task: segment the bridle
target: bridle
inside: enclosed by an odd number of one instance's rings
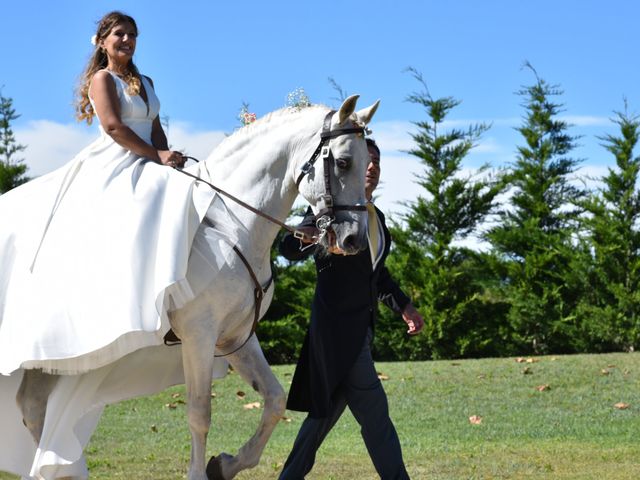
[[[321,134],[320,142],[311,156],[303,165],[295,183],[298,189],[303,178],[313,170],[315,162],[319,155],[323,158],[324,166],[324,194],[318,199],[319,211],[315,216],[317,229],[321,232],[312,244],[316,244],[321,241],[334,221],[336,211],[366,211],[366,205],[334,205],[330,179],[331,163],[334,158],[328,142],[333,138],[349,134],[358,134],[363,135],[368,132],[364,126],[358,126],[331,130],[331,121],[336,110],[331,110],[325,117]],[[255,332],[260,316],[261,303],[266,292],[273,282],[272,276],[264,287],[260,284],[250,264],[238,248],[234,244],[233,249],[246,267],[254,284],[254,319],[250,334],[242,344],[230,352],[214,356],[221,357],[234,353],[244,346]],[[295,238],[302,239],[306,237],[304,233],[263,212],[198,176],[174,166],[173,168],[181,173],[207,185],[215,191],[237,203],[244,208],[276,224],[292,233]],[[165,336],[165,344],[170,345],[181,342],[171,329]],[[183,158],[200,163],[197,158],[183,155]]]
[[[310,159],[302,165],[301,171],[296,180],[296,186],[298,189],[303,178],[313,170],[315,162],[320,155],[323,159],[324,181],[324,194],[319,197],[318,202],[319,211],[315,216],[316,226],[320,233],[315,243],[319,243],[335,220],[335,211],[362,211],[366,210],[366,205],[334,205],[333,196],[331,190],[331,162],[335,160],[328,142],[333,138],[353,133],[363,135],[366,133],[365,126],[359,126],[331,130],[331,121],[335,110],[332,110],[325,116],[319,144],[313,153]]]

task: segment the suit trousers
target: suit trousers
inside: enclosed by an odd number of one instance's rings
[[[312,469],[317,451],[326,436],[348,406],[361,428],[361,434],[375,468],[382,480],[402,480],[409,479],[403,460],[399,438],[389,415],[387,398],[374,366],[370,348],[371,331],[369,331],[359,356],[333,396],[331,409],[328,416],[323,418],[306,417],[299,431],[290,454],[279,477],[280,480],[302,480]]]

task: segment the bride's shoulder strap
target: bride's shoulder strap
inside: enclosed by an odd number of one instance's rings
[[[154,85],[153,81],[150,77],[146,75],[140,74],[141,78],[147,82],[152,88],[153,89],[154,89]]]

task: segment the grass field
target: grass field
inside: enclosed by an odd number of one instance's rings
[[[413,479],[455,480],[460,479],[541,479],[628,480],[640,478],[640,353],[541,357],[519,361],[515,358],[378,364],[389,399],[391,412],[402,443],[407,469]],[[87,449],[89,467],[94,479],[145,479],[164,480],[186,478],[190,441],[186,424],[183,387],[175,387],[155,396],[138,399],[107,407],[99,427]],[[262,401],[235,373],[213,384],[213,420],[207,449],[212,454],[224,451],[234,454],[255,429],[261,409],[245,409],[244,404]],[[378,478],[371,464],[352,416],[346,413],[323,444],[309,480],[347,479],[354,480]],[[247,480],[276,478],[304,416],[287,410],[287,418],[278,425],[258,467],[240,474],[237,478]],[[278,366],[273,369],[287,390],[293,371],[293,366]],[[479,425],[469,421],[472,416],[480,417]],[[0,480],[15,478],[0,473]],[[238,398],[237,391],[247,392],[243,398]]]

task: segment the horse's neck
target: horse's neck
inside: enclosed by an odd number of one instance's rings
[[[321,109],[314,108],[307,112],[289,113],[277,112],[278,117],[269,119],[264,125],[257,124],[251,126],[245,131],[240,131],[227,139],[212,154],[207,161],[207,167],[212,175],[213,183],[250,205],[275,218],[284,221],[288,216],[297,195],[295,180],[297,165],[309,156],[315,147],[312,140],[319,130],[323,116]],[[280,227],[230,200],[226,200],[227,205],[249,232],[249,237],[245,240],[240,240],[239,246],[250,261],[256,262],[269,257],[269,252],[274,239]]]

